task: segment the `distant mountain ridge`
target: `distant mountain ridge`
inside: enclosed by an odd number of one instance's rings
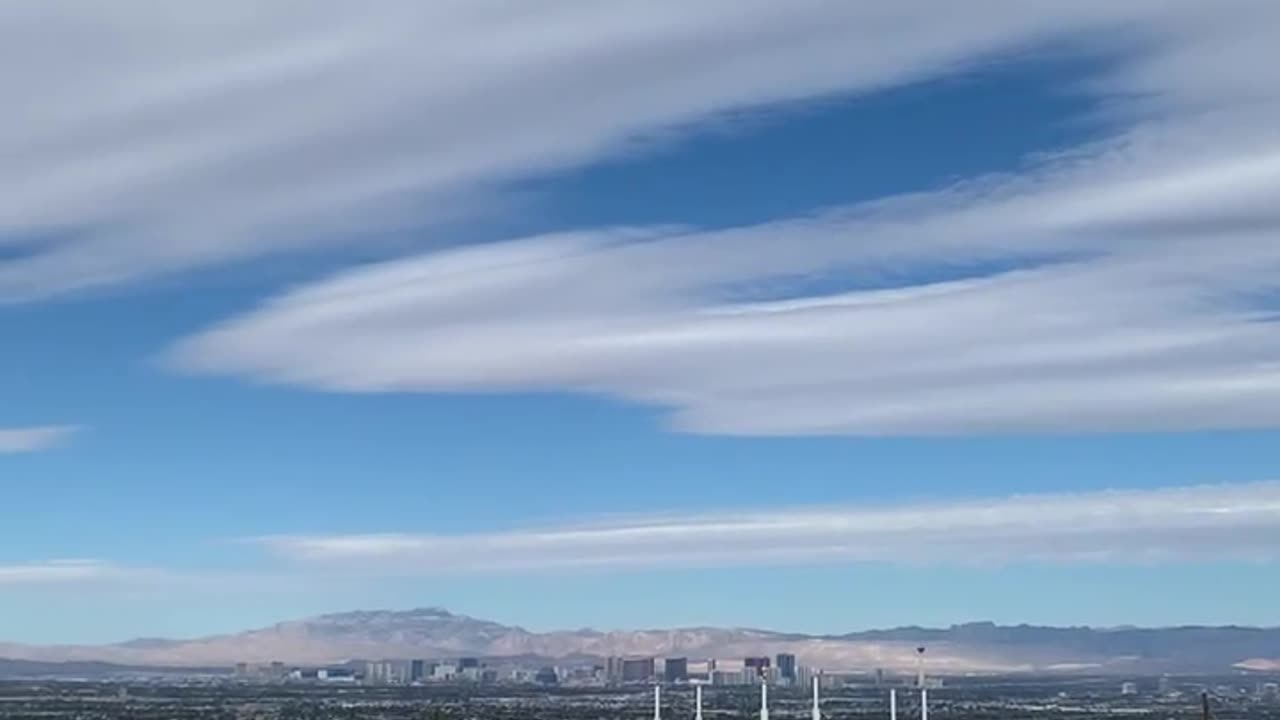
[[[757,654],[795,653],[803,663],[831,669],[909,671],[913,666],[916,645],[927,644],[929,668],[940,673],[1043,671],[1136,672],[1222,672],[1240,668],[1265,669],[1280,666],[1280,628],[1223,627],[1117,628],[1002,626],[983,621],[944,628],[906,627],[831,635],[811,635],[742,628],[699,627],[626,631],[573,630],[538,633],[519,627],[457,614],[436,606],[403,611],[383,610],[344,612],[285,622],[246,632],[187,640],[145,638],[106,646],[35,646],[0,643],[0,658],[48,662],[107,662],[139,666],[205,666],[243,662],[333,663],[357,659],[533,656],[547,658],[623,655],[737,658]]]

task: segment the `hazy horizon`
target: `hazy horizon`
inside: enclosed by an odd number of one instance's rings
[[[570,625],[562,626],[533,626],[515,619],[501,619],[438,606],[425,605],[400,608],[355,608],[331,610],[308,615],[294,615],[255,625],[186,636],[147,634],[90,642],[61,641],[57,642],[24,642],[30,645],[112,645],[143,640],[170,640],[183,641],[225,636],[270,628],[276,625],[320,619],[326,617],[371,614],[407,615],[421,612],[442,611],[455,617],[493,623],[538,634],[573,632],[623,633],[698,629],[757,630],[773,633],[803,635],[809,637],[836,637],[853,634],[905,630],[942,631],[965,627],[990,626],[1000,628],[1042,628],[1060,630],[1120,631],[1125,630],[1172,630],[1192,628],[1222,629],[1233,628],[1260,630],[1279,630],[1280,624],[1266,625],[1226,622],[1219,623],[1189,622],[1161,625],[1125,624],[1110,625],[1064,624],[1013,621],[999,622],[983,619],[972,619],[942,624],[853,625],[823,630],[798,630],[792,627],[755,624],[740,624],[694,623],[667,625],[624,624],[605,626]],[[15,642],[12,638],[0,637],[0,643]]]

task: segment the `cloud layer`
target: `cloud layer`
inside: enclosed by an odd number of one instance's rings
[[[290,292],[181,344],[173,356],[182,368],[347,392],[559,390],[609,396],[669,409],[674,427],[690,431],[735,434],[893,434],[1146,431],[1270,427],[1280,424],[1280,294],[1275,280],[1280,262],[1280,83],[1273,82],[1275,4],[1240,2],[1217,5],[1144,5],[1073,4],[1067,19],[1041,5],[984,4],[982,31],[920,2],[833,18],[828,4],[776,21],[806,28],[777,60],[791,81],[718,103],[761,101],[849,86],[871,88],[954,68],[997,49],[1046,39],[1056,26],[1116,32],[1130,49],[1087,81],[1118,125],[1112,138],[1041,162],[1022,176],[972,178],[948,188],[746,227],[709,231],[632,228],[590,229],[420,255],[347,272]],[[811,52],[831,53],[843,81],[819,81]],[[827,22],[840,30],[825,51],[818,41]],[[761,58],[760,38],[753,35],[743,57]],[[876,49],[845,62],[840,48]],[[762,5],[744,16],[753,25],[769,15]]]
[[[0,202],[0,300],[22,300],[272,252],[336,242],[364,242],[382,232],[472,217],[491,203],[501,183],[596,159],[739,108],[884,87],[943,74],[1001,53],[1088,31],[1125,31],[1124,47],[1178,44],[1131,70],[1132,92],[1159,92],[1168,80],[1246,94],[1267,86],[1270,55],[1238,35],[1274,26],[1274,5],[1243,0],[1209,6],[1188,0],[1030,4],[1013,0],[977,0],[960,12],[943,0],[852,4],[802,0],[781,5],[765,0],[712,0],[693,7],[677,2],[624,2],[605,9],[587,0],[554,0],[531,12],[498,0],[432,3],[390,0],[368,9],[337,1],[262,3],[233,0],[175,11],[158,0],[126,0],[89,6],[67,0],[0,5],[1,99],[8,110],[0,120],[0,185],[10,189]],[[1210,63],[1194,51],[1217,32],[1231,44],[1215,43]]]
[[[529,571],[568,568],[621,569],[659,567],[793,564],[831,562],[920,563],[975,565],[1038,562],[1130,564],[1232,559],[1273,562],[1280,558],[1280,482],[1241,485],[1030,496],[961,502],[837,508],[795,508],[736,513],[632,518],[608,523],[460,535],[392,534],[266,537],[257,541],[276,554],[314,569],[403,574],[478,571]]]
[[[92,586],[104,588],[195,589],[204,592],[238,592],[243,589],[290,591],[302,587],[338,587],[351,581],[472,573],[500,574],[562,570],[625,572],[649,569],[866,563],[898,565],[995,566],[1029,563],[1132,565],[1173,563],[1239,561],[1272,564],[1280,561],[1280,482],[1138,490],[1028,495],[945,502],[918,501],[893,504],[779,508],[680,514],[617,516],[602,520],[486,532],[439,534],[409,532],[317,535],[274,535],[246,539],[245,547],[255,551],[234,566],[135,567],[104,560],[59,560],[0,565],[0,586]]]
[[[7,428],[0,427],[0,454],[11,454],[35,452],[51,449],[64,443],[79,429],[74,426],[60,425],[58,426],[42,426]]]
[[[1139,138],[1097,148],[1083,166],[1055,164],[1033,177],[987,182],[805,218],[715,232],[665,233],[659,230],[619,230],[548,236],[426,255],[349,272],[276,298],[256,311],[182,343],[173,356],[181,367],[348,392],[562,390],[612,396],[671,409],[676,428],[700,432],[739,434],[903,434],[1115,431],[1263,427],[1280,424],[1280,335],[1273,295],[1280,259],[1279,213],[1268,198],[1280,195],[1280,140],[1249,155],[1200,157],[1178,132],[1149,133],[1153,147],[1183,147],[1172,160],[1133,146]],[[798,278],[836,277],[853,286],[900,277],[899,286],[813,295]],[[793,292],[781,301],[752,299],[760,287]],[[929,272],[942,280],[911,281]]]

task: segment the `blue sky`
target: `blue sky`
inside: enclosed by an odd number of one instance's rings
[[[88,11],[54,1],[45,15],[0,7],[0,41],[29,71],[0,70],[0,158],[0,295],[0,642],[105,642],[145,635],[198,636],[332,610],[432,605],[536,628],[726,624],[821,632],[984,619],[1053,624],[1275,623],[1280,514],[1280,329],[1275,323],[1280,257],[1280,98],[1271,72],[1276,11],[1268,2],[1084,4],[1050,7],[991,0],[954,19],[932,3],[707,3],[559,4],[516,18],[508,7],[389,4],[356,18],[341,3],[253,16],[210,6],[191,24],[128,1]]]

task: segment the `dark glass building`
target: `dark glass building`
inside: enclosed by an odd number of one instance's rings
[[[640,659],[627,659],[623,660],[622,669],[622,680],[624,683],[635,682],[646,682],[655,679],[655,662],[653,658],[642,658]]]
[[[744,659],[744,668],[748,674],[757,677],[763,676],[771,665],[770,658],[766,657],[748,657]]]
[[[797,678],[796,670],[797,666],[795,654],[781,653],[775,657],[780,678],[793,684]]]

